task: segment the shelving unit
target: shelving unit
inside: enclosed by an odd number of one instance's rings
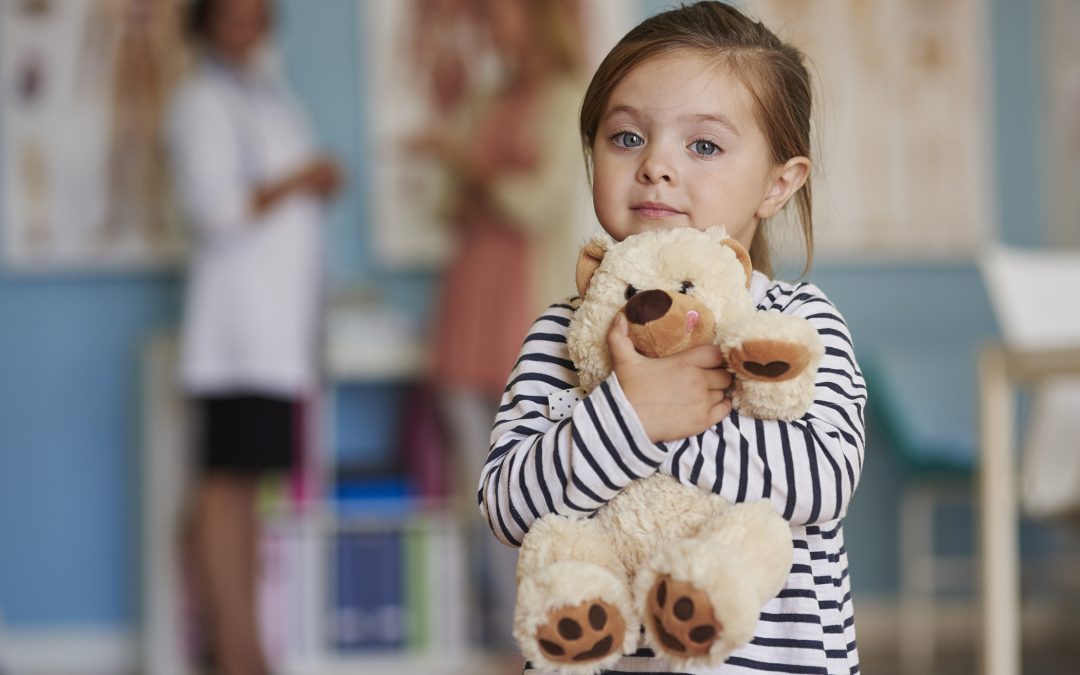
[[[327,384],[312,419],[311,446],[317,449],[305,464],[305,483],[293,498],[265,511],[264,522],[264,576],[260,593],[264,641],[275,666],[286,675],[333,675],[337,673],[430,673],[438,675],[480,675],[493,672],[494,664],[471,648],[466,638],[467,560],[460,512],[444,501],[396,500],[392,503],[369,501],[343,506],[332,499],[335,397],[337,387],[413,381],[423,369],[423,350],[415,341],[364,342],[352,319],[331,320],[327,352]],[[190,625],[186,613],[177,537],[183,499],[190,480],[188,428],[190,419],[175,384],[176,337],[165,334],[151,337],[143,351],[143,415],[142,514],[142,671],[148,675],[191,675],[188,660]],[[405,649],[343,649],[336,646],[334,604],[338,596],[335,581],[336,546],[346,537],[381,532],[400,533],[405,551],[414,555],[403,583],[423,583],[409,592],[425,594],[425,626],[419,641],[413,632]],[[440,549],[416,556],[416,551],[439,545]]]

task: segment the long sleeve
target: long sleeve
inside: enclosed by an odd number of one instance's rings
[[[171,105],[168,127],[168,147],[180,205],[189,222],[200,236],[225,236],[243,231],[250,223],[251,176],[246,175],[241,145],[229,118],[227,104],[217,90],[204,80],[190,83],[181,89]]]
[[[693,438],[666,444],[671,456],[661,469],[685,483],[695,485],[736,502],[769,498],[778,512],[795,525],[823,524],[841,518],[857,485],[863,464],[865,384],[856,360],[848,326],[836,308],[815,285],[772,283],[757,308],[806,318],[817,329],[826,350],[817,374],[814,403],[801,419],[790,422],[759,420],[734,413],[715,428]]]
[[[572,408],[570,414],[562,420],[552,419],[549,401],[578,386],[578,376],[568,356],[565,334],[575,307],[567,303],[551,306],[531,328],[503,396],[492,433],[491,449],[481,476],[478,498],[481,510],[496,536],[507,544],[517,546],[533,522],[547,513],[586,516],[602,506],[633,480],[655,473],[667,456],[667,450],[649,440],[626,399],[614,374]]]

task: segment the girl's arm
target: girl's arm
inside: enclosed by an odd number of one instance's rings
[[[768,498],[781,515],[795,524],[808,525],[830,522],[843,516],[860,477],[863,462],[866,386],[856,360],[850,334],[842,315],[816,286],[805,284],[790,286],[775,283],[759,307],[806,318],[819,332],[826,351],[818,370],[814,402],[803,418],[790,422],[759,420],[734,413],[718,425],[697,436],[665,444],[672,456],[661,470],[688,484],[693,484],[736,502]]]
[[[565,391],[578,387],[578,377],[567,352],[566,333],[576,303],[553,305],[532,327],[506,389],[494,425],[489,456],[482,471],[478,495],[481,511],[498,539],[517,547],[533,522],[547,513],[585,517],[603,505],[633,480],[653,474],[668,456],[665,447],[651,442],[635,416],[624,412],[631,409],[614,374],[576,405]],[[556,419],[559,408],[569,411],[563,419]],[[565,407],[556,400],[563,395]]]

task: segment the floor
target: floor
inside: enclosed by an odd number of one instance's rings
[[[1078,617],[1072,629],[1074,636],[1073,641],[1058,641],[1035,648],[1026,648],[1022,657],[1022,673],[1034,675],[1076,675],[1080,669],[1080,618]],[[952,650],[938,655],[933,672],[921,675],[979,675],[976,653],[972,650]],[[861,655],[861,671],[870,675],[907,675],[900,667],[897,653],[863,653]]]

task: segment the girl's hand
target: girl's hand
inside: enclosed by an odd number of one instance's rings
[[[696,435],[719,423],[731,413],[731,401],[724,393],[732,384],[732,374],[723,369],[724,361],[720,348],[712,345],[703,345],[663,358],[649,358],[638,353],[629,337],[627,318],[621,311],[616,316],[606,338],[613,367],[624,393],[631,404],[651,441],[655,442],[677,440]]]

